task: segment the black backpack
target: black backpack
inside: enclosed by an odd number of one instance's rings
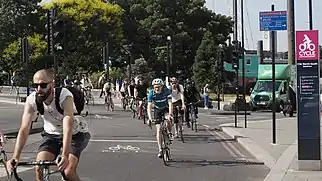
[[[74,87],[66,87],[73,95],[74,103],[77,111],[78,112],[73,115],[80,115],[81,113],[84,109],[85,104],[84,93],[80,90]],[[60,95],[63,87],[57,87],[59,88],[55,88],[55,100],[56,108],[59,113],[63,115],[64,111],[63,110],[60,106],[59,101]],[[40,102],[36,101],[37,109],[37,110],[41,116],[42,115],[44,114],[44,107],[42,102]]]

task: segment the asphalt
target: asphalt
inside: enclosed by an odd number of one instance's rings
[[[209,114],[201,113],[199,117],[200,121],[197,133],[185,127],[184,132],[185,144],[179,140],[175,140],[171,146],[171,154],[174,161],[168,166],[164,166],[162,159],[157,158],[157,148],[155,136],[155,129],[150,129],[139,120],[131,118],[131,113],[118,110],[114,112],[106,112],[103,106],[95,106],[89,108],[92,112],[87,118],[92,136],[89,144],[82,155],[78,170],[80,176],[82,181],[129,181],[156,180],[154,181],[169,180],[200,181],[258,181],[263,180],[269,171],[269,170],[263,163],[258,161],[244,149],[233,139],[229,137],[222,132],[212,128],[213,125],[221,125],[220,121],[213,121]],[[33,134],[31,140],[25,148],[22,155],[24,160],[31,160],[35,159],[36,151],[40,141],[40,134]],[[19,124],[21,113],[21,106],[18,110],[13,110],[16,114],[6,115],[6,120],[10,119],[15,126]],[[24,170],[21,167],[19,175],[25,180],[33,180],[34,176],[34,169]],[[13,140],[7,144],[6,149],[10,155],[13,149]],[[61,180],[58,175],[51,180]],[[3,114],[0,115],[1,121]]]

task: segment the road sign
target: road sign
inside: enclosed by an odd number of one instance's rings
[[[259,13],[260,31],[276,31],[287,30],[287,11],[267,11],[265,12],[261,12]]]

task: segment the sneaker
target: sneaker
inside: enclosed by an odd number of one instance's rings
[[[177,132],[176,132],[174,136],[174,138],[179,138],[179,136]]]
[[[186,125],[189,129],[191,127],[190,122],[187,122]]]
[[[160,150],[157,156],[159,157],[157,158],[162,158],[163,154],[162,156],[162,151]]]

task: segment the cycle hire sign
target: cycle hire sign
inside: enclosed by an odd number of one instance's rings
[[[309,30],[305,31],[296,31],[296,44],[297,82],[297,110],[298,132],[298,153],[299,167],[301,167],[301,160],[313,160],[320,161],[321,156],[320,147],[320,103],[319,64],[319,53],[318,30]]]
[[[310,31],[297,31],[296,34],[296,59],[299,60],[319,60],[319,53],[318,34],[318,30],[312,30]]]

